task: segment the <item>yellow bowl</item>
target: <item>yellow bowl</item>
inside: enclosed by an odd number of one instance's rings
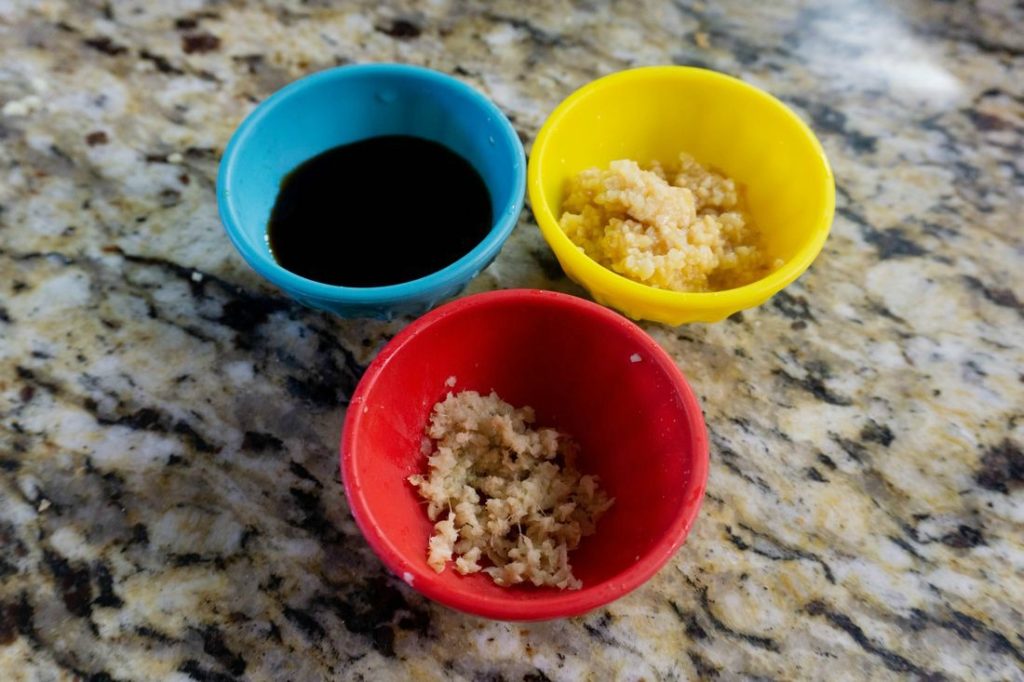
[[[597,301],[636,319],[646,319],[676,325],[693,321],[716,322],[740,310],[760,305],[803,273],[822,249],[833,219],[835,194],[834,177],[821,145],[806,124],[776,98],[744,82],[716,72],[691,67],[659,66],[622,71],[599,79],[579,89],[558,106],[541,129],[532,148],[528,169],[528,187],[532,210],[544,236],[567,275],[586,288]],[[673,162],[684,151],[730,176],[746,189],[751,218],[762,234],[763,246],[771,259],[782,259],[785,263],[766,277],[740,288],[714,292],[685,293],[662,290],[632,281],[596,263],[571,242],[558,224],[567,181],[581,170],[625,158],[642,162]]]

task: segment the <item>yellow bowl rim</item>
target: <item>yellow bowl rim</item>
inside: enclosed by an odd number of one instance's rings
[[[615,72],[590,82],[575,91],[553,110],[541,128],[530,151],[528,166],[528,187],[531,209],[544,237],[559,259],[570,260],[583,274],[583,283],[589,290],[591,281],[598,283],[607,291],[652,305],[691,310],[701,310],[733,308],[739,310],[752,306],[776,293],[800,276],[811,264],[822,248],[830,230],[835,210],[835,185],[833,172],[820,142],[804,121],[778,98],[737,78],[708,69],[675,65],[642,67]],[[632,280],[601,265],[580,250],[565,234],[543,196],[541,159],[547,144],[560,120],[577,104],[595,91],[621,81],[663,77],[683,79],[698,78],[712,79],[736,88],[777,108],[800,129],[816,151],[826,173],[824,188],[826,204],[813,229],[811,236],[783,266],[766,277],[738,288],[709,292],[679,292],[655,288]]]

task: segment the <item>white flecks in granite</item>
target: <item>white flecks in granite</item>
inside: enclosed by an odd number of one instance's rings
[[[0,679],[182,680],[281,679],[663,679],[930,678],[1024,679],[1024,543],[1024,373],[1024,275],[1019,217],[1024,200],[1024,49],[1021,8],[1011,4],[745,3],[403,3],[206,3],[0,2],[0,497]],[[528,147],[547,114],[568,94],[595,77],[633,65],[671,63],[714,67],[765,88],[791,105],[818,133],[837,174],[837,214],[831,237],[811,271],[768,303],[715,326],[643,326],[682,368],[705,409],[712,448],[708,497],[690,537],[676,557],[642,589],[586,617],[540,624],[487,623],[429,603],[402,579],[385,574],[348,512],[338,475],[337,447],[346,404],[366,364],[406,322],[344,321],[296,306],[267,285],[234,253],[218,222],[214,186],[219,156],[236,125],[262,98],[296,77],[330,66],[368,61],[401,61],[444,70],[482,90],[507,113]],[[527,211],[502,253],[466,290],[537,286],[582,295],[562,274]]]
[[[42,107],[42,100],[36,95],[30,95],[23,98],[7,102],[0,111],[2,115],[10,117],[28,116],[38,110]]]

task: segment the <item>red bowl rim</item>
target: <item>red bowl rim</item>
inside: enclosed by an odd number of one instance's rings
[[[683,543],[700,509],[708,474],[708,442],[702,410],[695,395],[671,357],[637,325],[607,308],[571,295],[548,291],[524,289],[509,289],[475,294],[447,303],[412,322],[391,340],[366,369],[348,406],[340,446],[340,466],[345,492],[353,517],[370,546],[390,571],[428,598],[463,612],[498,620],[533,621],[580,615],[620,598],[646,582],[670,559]],[[571,309],[596,317],[641,345],[646,354],[669,378],[682,403],[692,436],[693,468],[688,488],[698,490],[693,503],[684,503],[673,523],[651,549],[635,563],[614,576],[592,586],[584,585],[581,590],[552,591],[549,597],[528,600],[468,594],[453,590],[435,580],[436,574],[427,566],[425,558],[416,565],[408,563],[375,522],[358,481],[354,453],[360,432],[362,409],[358,409],[392,359],[420,334],[426,333],[441,320],[481,307],[499,305],[509,301],[525,301]]]

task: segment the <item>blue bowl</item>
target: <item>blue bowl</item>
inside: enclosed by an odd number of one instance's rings
[[[525,154],[517,134],[503,113],[482,94],[452,77],[424,68],[393,64],[370,64],[334,68],[311,75],[286,86],[258,106],[236,130],[226,149],[219,168],[217,190],[220,215],[230,240],[253,269],[300,303],[346,316],[386,319],[403,314],[419,315],[445,298],[452,297],[495,258],[517,222],[523,203],[525,184]],[[491,231],[473,250],[449,266],[419,279],[393,285],[376,287],[347,287],[316,282],[288,271],[275,261],[268,246],[267,225],[282,179],[304,161],[335,146],[377,136],[408,134],[443,144],[470,162],[483,178],[489,190],[494,214]],[[452,212],[460,210],[458,197],[439,197],[439,204]],[[387,259],[388,253],[367,254],[367,258]]]

